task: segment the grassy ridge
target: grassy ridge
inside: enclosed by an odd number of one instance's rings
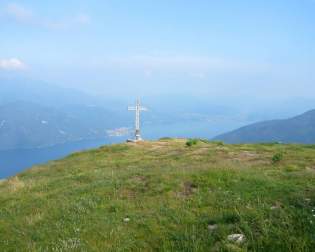
[[[51,162],[43,166],[36,167],[0,183],[0,251],[313,251],[315,244],[315,147],[309,146],[269,144],[253,145],[226,145],[199,141],[195,145],[186,145],[186,140],[166,139],[161,141],[108,146],[86,152],[76,153],[62,160]],[[234,233],[244,234],[246,238],[244,242],[239,244],[228,240],[227,236]]]

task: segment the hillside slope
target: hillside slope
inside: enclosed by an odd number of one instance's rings
[[[289,119],[281,120],[276,120],[261,122],[246,126],[228,133],[223,134],[216,137],[213,139],[223,141],[227,143],[251,143],[272,142],[295,143],[311,144],[315,143],[315,110],[311,110],[303,114]]]
[[[196,145],[187,146],[184,140],[169,140],[153,142],[122,144],[104,147],[85,152],[75,153],[64,159],[33,168],[16,176],[0,182],[0,251],[7,251],[254,251],[311,251],[315,246],[315,146],[307,146],[270,144],[252,145],[224,145],[217,143],[199,141]],[[230,234],[241,234],[245,236],[242,242],[229,241]]]
[[[104,139],[108,137],[107,130],[117,128],[122,125],[126,125],[126,121],[122,121],[118,115],[117,117],[114,113],[101,108],[79,106],[81,107],[70,106],[66,109],[59,109],[42,106],[38,104],[30,102],[20,101],[4,105],[0,105],[0,150],[31,148],[35,148],[51,146],[68,142],[73,142],[82,140],[97,139]]]

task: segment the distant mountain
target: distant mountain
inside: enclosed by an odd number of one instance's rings
[[[249,125],[225,134],[220,135],[214,138],[214,140],[220,140],[229,143],[248,143],[271,142],[296,143],[313,144],[315,143],[315,110],[311,110],[301,115],[291,118],[282,120],[274,120],[261,122]]]
[[[103,138],[109,135],[116,136],[124,132],[128,134],[126,128],[132,128],[134,124],[134,114],[127,110],[127,106],[133,104],[136,97],[120,97],[119,100],[108,96],[95,96],[76,90],[53,85],[42,81],[33,80],[26,77],[4,76],[0,74],[0,149],[25,148],[42,147],[72,141]],[[242,109],[226,105],[222,100],[218,105],[214,100],[192,96],[164,95],[159,95],[151,97],[141,97],[144,106],[148,107],[149,112],[141,114],[144,137],[153,139],[163,136],[180,136],[201,137],[212,136],[252,122],[249,118],[251,113],[245,111],[241,113]]]
[[[118,107],[122,103],[109,97],[104,98],[104,97],[90,95],[80,91],[73,89],[61,87],[57,85],[52,84],[42,81],[34,80],[26,78],[2,77],[0,74],[0,103],[1,105],[12,102],[21,101],[33,102],[39,104],[51,107],[59,107],[73,105],[100,106],[105,106]]]
[[[15,102],[0,106],[0,150],[22,148],[31,148],[49,146],[67,142],[91,139],[99,139],[108,137],[107,130],[122,126],[119,123],[120,119],[116,117],[113,113],[101,108],[79,107],[72,107],[67,110],[61,110],[29,102]]]
[[[108,130],[113,130],[130,125],[133,117],[126,109],[126,104],[108,97],[93,96],[76,90],[61,87],[44,82],[21,77],[3,76],[0,75],[0,150],[13,149],[45,147],[63,143],[83,140],[98,139],[102,139],[108,137]]]

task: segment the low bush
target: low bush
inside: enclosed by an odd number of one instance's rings
[[[272,158],[272,163],[274,164],[278,163],[283,160],[283,154],[281,153],[277,153],[273,155]]]
[[[223,146],[224,144],[224,142],[222,141],[214,141],[211,143],[218,145],[219,146]]]
[[[186,146],[190,147],[197,144],[198,143],[198,139],[189,139],[188,141],[187,139]]]
[[[158,140],[163,141],[164,140],[165,141],[172,140],[172,138],[170,137],[163,137]]]

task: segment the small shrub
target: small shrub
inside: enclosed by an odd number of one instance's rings
[[[198,139],[189,139],[188,141],[187,139],[186,146],[190,147],[197,144],[198,143]]]
[[[278,163],[283,160],[283,154],[281,153],[277,153],[273,155],[272,159],[272,163],[274,164]]]
[[[158,140],[163,141],[168,141],[173,139],[170,137],[163,137]]]
[[[235,224],[239,222],[240,222],[240,216],[238,214],[234,213],[224,213],[222,217],[222,222],[226,224]]]
[[[189,147],[193,145],[191,141],[189,139],[186,143],[186,147],[187,146]]]
[[[218,146],[223,146],[224,144],[224,142],[222,141],[213,141],[212,143],[216,144]]]
[[[211,141],[207,139],[202,138],[200,139],[199,140],[199,141],[207,144],[211,143]]]
[[[281,142],[274,141],[276,142],[267,142],[261,143],[261,145],[266,146],[272,146],[281,144]]]

